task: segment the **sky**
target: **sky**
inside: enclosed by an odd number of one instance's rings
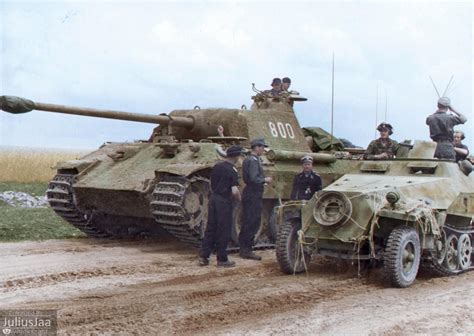
[[[251,83],[261,90],[268,89],[273,77],[291,77],[293,89],[308,98],[307,102],[295,103],[295,111],[301,125],[331,129],[331,82],[333,53],[335,58],[334,105],[334,136],[345,138],[360,146],[365,146],[376,137],[375,122],[388,121],[394,126],[394,140],[414,139],[430,140],[425,118],[436,110],[437,95],[430,80],[431,76],[441,94],[453,75],[452,83],[447,93],[455,108],[467,116],[468,122],[458,128],[466,132],[465,144],[474,149],[473,119],[473,6],[471,2],[381,2],[367,1],[313,2],[239,1],[209,2],[159,1],[114,3],[105,1],[23,2],[0,0],[0,95],[17,95],[39,102],[157,114],[197,106],[239,108],[242,104],[251,105]],[[0,111],[0,146],[13,146],[94,149],[106,141],[130,141],[149,138],[154,125],[41,112],[11,115]]]

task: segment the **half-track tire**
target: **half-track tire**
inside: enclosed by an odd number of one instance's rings
[[[276,246],[276,255],[281,271],[287,274],[292,274],[304,272],[311,259],[311,253],[302,248],[298,241],[298,231],[302,229],[301,218],[292,218],[287,220],[280,226]]]
[[[415,280],[419,269],[421,253],[420,242],[418,234],[414,228],[408,227],[400,227],[394,229],[390,234],[384,252],[384,273],[392,286],[404,288],[410,286]]]

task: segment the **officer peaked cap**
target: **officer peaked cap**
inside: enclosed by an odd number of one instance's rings
[[[313,157],[309,155],[304,155],[301,159],[301,161],[303,164],[306,163],[313,163]]]
[[[377,130],[380,131],[388,131],[389,133],[389,135],[393,134],[393,128],[391,124],[385,122],[382,122],[377,126]]]
[[[264,139],[262,138],[259,138],[252,140],[250,143],[251,148],[253,148],[257,146],[261,146],[268,147],[265,143]]]
[[[229,157],[233,157],[240,156],[242,152],[242,147],[238,146],[232,146],[228,148],[226,152],[228,158]]]

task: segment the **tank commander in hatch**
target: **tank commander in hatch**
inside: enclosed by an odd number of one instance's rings
[[[454,131],[453,138],[453,143],[455,154],[455,158],[456,162],[458,162],[466,159],[469,154],[469,152],[468,147],[464,144],[462,142],[465,138],[464,132],[457,130],[459,131]]]
[[[370,143],[365,152],[363,158],[367,160],[374,160],[393,159],[395,156],[399,147],[399,145],[395,140],[391,140],[389,136],[393,134],[393,127],[389,123],[383,122],[378,125],[377,129],[380,133],[380,137]]]
[[[274,78],[271,84],[272,88],[273,89],[264,91],[265,94],[272,96],[278,96],[282,91],[282,82],[280,78]]]
[[[310,155],[306,155],[301,158],[301,162],[303,166],[303,171],[295,175],[294,179],[290,198],[293,200],[310,200],[314,193],[322,189],[322,184],[321,177],[312,170],[313,159]]]
[[[437,107],[437,111],[426,118],[426,123],[429,127],[430,134],[430,138],[437,143],[437,144],[434,156],[436,158],[450,160],[455,160],[455,152],[453,144],[454,137],[453,128],[455,125],[464,124],[468,119],[462,114],[458,112],[451,106],[451,100],[447,97],[442,97],[438,99]],[[448,110],[454,114],[447,114]]]

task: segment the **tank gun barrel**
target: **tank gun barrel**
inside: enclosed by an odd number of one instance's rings
[[[15,114],[26,113],[35,110],[58,113],[96,117],[101,118],[113,119],[158,124],[165,126],[169,125],[185,127],[186,128],[192,128],[195,122],[192,117],[174,117],[167,115],[156,115],[133,113],[119,111],[77,107],[62,105],[34,102],[30,100],[13,96],[0,96],[0,109],[7,112]]]

